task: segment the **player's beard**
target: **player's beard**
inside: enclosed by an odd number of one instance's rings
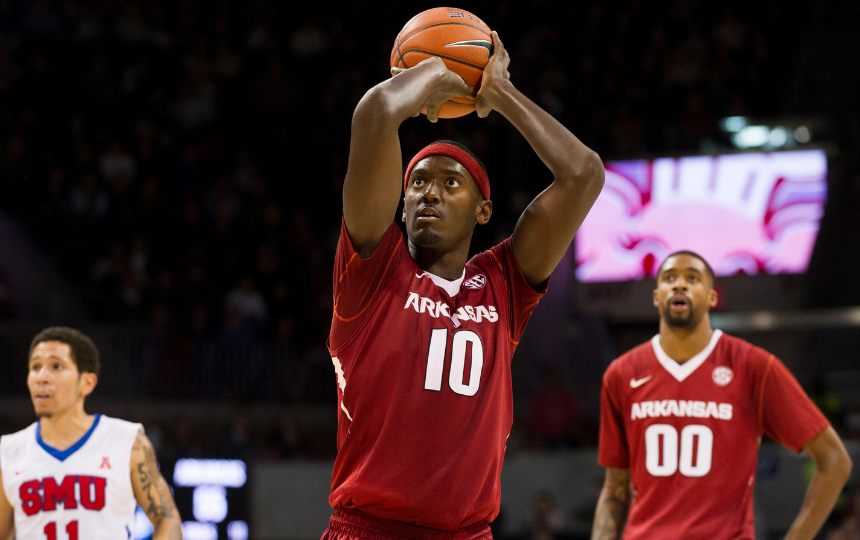
[[[49,419],[53,416],[51,412],[37,412],[36,415],[37,419],[41,420],[42,419]]]
[[[678,315],[671,310],[671,298],[660,308],[662,318],[668,326],[676,328],[687,328],[694,327],[702,320],[703,316],[694,306],[692,302],[688,300],[689,309],[686,315]]]

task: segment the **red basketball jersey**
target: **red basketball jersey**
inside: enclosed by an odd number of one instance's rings
[[[612,362],[603,378],[599,462],[603,467],[630,468],[634,495],[624,539],[646,539],[725,540],[754,538],[753,493],[759,443],[763,433],[797,452],[829,425],[784,365],[771,354],[740,339],[715,331],[706,349],[681,365],[667,356],[660,346],[659,335]]]
[[[470,259],[460,280],[450,282],[422,271],[411,257],[401,231],[393,223],[370,259],[358,257],[342,224],[334,271],[334,312],[328,344],[337,377],[339,403],[338,454],[333,468],[331,506],[359,510],[375,516],[439,530],[455,530],[495,519],[500,509],[500,474],[513,416],[510,361],[527,321],[543,292],[535,292],[522,277],[508,240]]]

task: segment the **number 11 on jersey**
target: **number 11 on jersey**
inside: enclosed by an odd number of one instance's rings
[[[469,397],[474,396],[479,388],[484,358],[483,346],[479,336],[471,330],[461,330],[453,333],[452,342],[451,363],[448,381],[450,389],[457,394]],[[448,342],[448,328],[439,328],[432,330],[426,368],[424,390],[441,391],[445,359]],[[465,374],[465,362],[469,344],[471,344],[471,365],[467,382],[464,382]]]
[[[65,529],[68,536],[68,540],[78,540],[78,524],[77,520],[73,520],[66,525]],[[47,540],[58,540],[57,533],[57,527],[56,522],[49,522],[44,528],[44,532]]]

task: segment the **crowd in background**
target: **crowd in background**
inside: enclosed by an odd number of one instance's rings
[[[305,348],[325,340],[331,316],[331,267],[339,226],[341,184],[345,172],[352,109],[368,88],[389,76],[387,62],[394,35],[415,9],[398,2],[318,2],[300,9],[274,1],[233,2],[27,1],[0,0],[0,181],[0,206],[19,220],[82,292],[97,321],[168,326],[188,335],[221,336],[235,342],[279,339]],[[697,150],[715,136],[717,118],[735,114],[768,115],[777,111],[789,69],[792,30],[800,26],[802,15],[783,3],[677,1],[656,5],[634,0],[612,7],[545,0],[527,7],[513,2],[475,2],[470,7],[498,31],[512,54],[512,81],[605,158]],[[526,144],[497,114],[485,121],[469,118],[430,125],[411,119],[403,131],[405,157],[435,138],[453,138],[465,142],[487,163],[493,183],[495,218],[475,239],[478,250],[509,234],[521,210],[551,179]],[[0,316],[12,317],[14,304],[0,282]]]

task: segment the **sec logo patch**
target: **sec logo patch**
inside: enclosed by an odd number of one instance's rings
[[[715,368],[712,374],[712,378],[715,383],[720,386],[725,386],[730,383],[733,378],[733,372],[730,368],[723,366]]]
[[[473,290],[477,290],[485,287],[487,280],[483,274],[479,274],[474,276],[468,280],[463,283],[465,287]]]

